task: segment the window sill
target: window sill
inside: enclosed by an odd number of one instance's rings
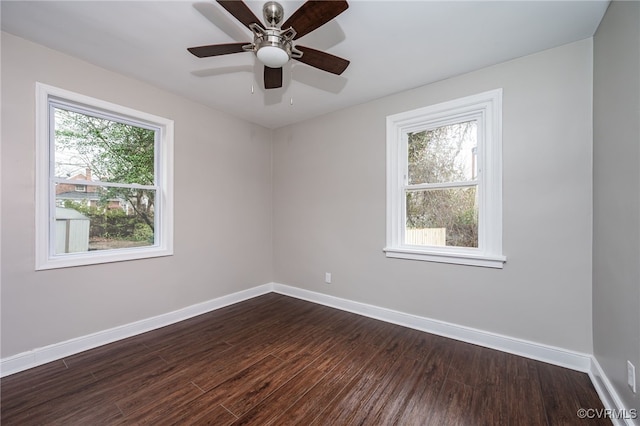
[[[445,263],[492,268],[502,269],[506,260],[506,256],[496,255],[490,255],[478,253],[466,253],[441,250],[424,249],[420,248],[419,249],[406,247],[386,247],[383,250],[388,258],[394,258]]]
[[[98,251],[75,253],[69,253],[62,255],[58,255],[37,263],[36,270],[43,270],[91,265],[145,259],[159,257],[169,256],[173,255],[173,250],[159,246],[151,247],[122,249]]]

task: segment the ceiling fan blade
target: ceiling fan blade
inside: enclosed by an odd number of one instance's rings
[[[265,89],[273,89],[282,87],[283,79],[283,71],[282,67],[278,68],[272,68],[265,66],[264,69],[264,81]]]
[[[249,43],[230,43],[226,44],[222,44],[208,45],[188,48],[187,50],[194,55],[200,58],[230,54],[244,52],[243,46],[247,45]]]
[[[303,46],[298,45],[295,47],[303,53],[302,57],[297,59],[298,61],[322,70],[338,75],[342,74],[351,62],[347,60],[318,50]]]
[[[297,33],[294,39],[297,39],[320,27],[343,12],[349,7],[347,1],[342,0],[338,1],[329,0],[331,1],[309,0],[299,8],[282,24],[281,28],[286,29],[292,26]]]
[[[250,24],[254,23],[264,28],[261,22],[244,2],[239,0],[217,0],[218,3],[239,21],[249,29]]]

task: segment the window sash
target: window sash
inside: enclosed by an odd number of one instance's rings
[[[113,187],[135,189],[143,189],[156,190],[161,189],[156,185],[125,184],[114,182],[109,182],[97,180],[96,181],[80,180],[72,180],[61,178],[54,177],[50,179],[51,183],[72,184],[78,186],[98,186]]]
[[[468,250],[473,253],[482,251],[480,233],[480,215],[482,211],[479,205],[480,199],[480,187],[476,180],[466,182],[456,182],[448,184],[430,184],[408,185],[404,187],[402,192],[403,196],[401,219],[403,224],[400,230],[399,237],[399,242],[398,246],[403,247],[420,247],[449,248],[459,250]],[[407,239],[407,220],[408,222],[406,199],[408,193],[429,190],[437,190],[463,188],[471,188],[476,187],[476,194],[478,194],[478,247],[451,246],[423,245],[417,246],[406,243]]]
[[[49,125],[49,153],[50,157],[49,173],[50,179],[56,179],[55,174],[55,110],[60,109],[88,116],[111,121],[131,126],[153,131],[154,133],[154,184],[157,186],[159,169],[159,158],[158,154],[162,137],[162,128],[148,123],[143,120],[130,119],[124,116],[120,116],[94,107],[79,105],[63,99],[52,97],[48,97]],[[107,182],[111,184],[116,184],[119,182]]]
[[[48,103],[51,114],[53,109],[57,108],[77,113],[128,125],[154,131],[161,130],[158,126],[151,123],[143,119],[129,118],[124,115],[113,113],[105,109],[100,108],[83,104],[79,102],[70,101],[61,97],[53,96],[48,96]],[[53,117],[50,115],[50,123],[53,123]]]
[[[473,180],[471,181],[467,181],[439,183],[417,184],[407,185],[405,184],[403,189],[406,191],[414,191],[434,189],[460,188],[466,187],[479,186],[478,180]]]
[[[406,192],[415,192],[423,190],[475,187],[478,195],[478,247],[442,246],[418,246],[422,247],[435,247],[447,250],[464,250],[474,254],[485,250],[483,237],[484,231],[481,218],[483,214],[481,191],[482,191],[482,174],[484,157],[482,154],[484,146],[484,113],[476,111],[470,111],[449,117],[430,120],[428,124],[422,123],[418,125],[402,129],[401,147],[400,174],[398,182],[402,182],[400,190],[402,197],[400,216],[400,229],[398,235],[399,240],[396,245],[400,247],[417,247],[406,243],[406,225],[407,221],[406,200]],[[409,134],[437,129],[441,127],[453,125],[469,121],[476,121],[477,125],[477,174],[476,179],[469,181],[456,181],[415,184],[408,184],[409,168]]]

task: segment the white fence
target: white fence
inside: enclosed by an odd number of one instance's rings
[[[425,228],[421,229],[413,228],[407,228],[405,231],[405,244],[412,245],[439,246],[446,246],[446,228]]]

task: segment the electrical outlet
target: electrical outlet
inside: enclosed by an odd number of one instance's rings
[[[635,370],[635,366],[629,361],[627,361],[627,374],[628,384],[631,389],[632,389],[633,393],[636,393],[636,383]]]
[[[325,283],[330,284],[332,280],[332,276],[330,272],[326,272],[325,275]]]

